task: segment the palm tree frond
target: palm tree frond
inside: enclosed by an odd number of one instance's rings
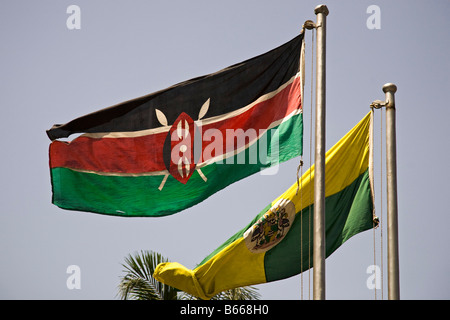
[[[196,300],[200,299],[184,292],[178,297],[180,290],[164,284],[156,280],[153,276],[156,266],[160,263],[169,261],[160,254],[152,251],[142,251],[139,253],[129,254],[125,259],[125,264],[121,265],[126,269],[122,271],[126,273],[122,278],[118,287],[120,298],[124,300],[130,299],[141,300]],[[260,299],[260,295],[255,287],[247,286],[224,291],[214,296],[211,300],[256,300]]]
[[[148,285],[148,284],[144,279],[138,278],[134,278],[130,277],[120,282],[119,289],[120,298],[124,300],[132,299],[135,300],[161,300],[161,298],[157,291],[153,287]]]
[[[167,262],[167,259],[163,258],[161,254],[150,251],[141,251],[140,253],[130,254],[125,258],[125,264],[121,264],[125,269],[126,274],[122,279],[119,285],[119,294],[122,300],[130,298],[135,299],[160,300],[172,300],[177,298],[177,293],[179,290],[161,283],[156,280],[153,275],[157,265],[162,262]]]

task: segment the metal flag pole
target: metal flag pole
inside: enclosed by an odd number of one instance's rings
[[[314,190],[314,210],[313,249],[313,300],[325,300],[325,151],[325,121],[326,99],[326,18],[329,12],[326,5],[320,5],[315,8],[315,13],[317,16],[316,69],[316,114],[315,137],[316,146],[315,147],[315,167]]]
[[[397,90],[396,84],[388,83],[383,86],[383,91],[386,96],[386,154],[387,208],[387,232],[388,242],[387,246],[388,254],[388,300],[396,300],[400,299],[399,280],[399,261],[398,238],[398,222],[397,189],[397,171],[396,148],[396,128],[395,105],[395,99],[394,94]]]

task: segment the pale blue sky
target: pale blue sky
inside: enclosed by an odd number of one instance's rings
[[[162,218],[120,218],[59,209],[51,204],[51,189],[48,162],[48,139],[44,131],[56,123],[63,123],[81,115],[170,86],[175,83],[215,71],[272,49],[296,36],[305,20],[316,20],[313,9],[321,2],[309,1],[196,1],[84,1],[19,1],[5,0],[0,2],[0,87],[2,167],[2,212],[0,216],[0,299],[115,299],[124,256],[138,250],[154,250],[191,269],[226,239],[247,224],[258,212],[295,182],[298,158],[283,164],[275,176],[256,175],[234,184],[200,204],[178,214]],[[449,60],[450,1],[325,1],[329,9],[327,37],[327,148],[331,146],[366,114],[373,99],[384,99],[383,84],[393,81],[397,86],[398,182],[401,299],[450,299],[449,218],[447,203],[449,172],[448,118]],[[326,298],[331,299],[374,299],[374,292],[366,287],[367,267],[373,264],[373,232],[368,231],[349,240],[326,261]],[[263,299],[300,299],[301,277],[297,276],[285,280],[258,286]],[[311,33],[307,32],[307,81],[305,89],[305,164],[309,166],[310,72]],[[73,3],[81,8],[81,30],[68,30],[66,9]],[[68,265],[79,265],[81,272],[81,289],[69,290],[66,285]],[[381,29],[367,29],[367,6],[378,5],[381,11]],[[308,298],[309,273],[303,275],[304,297]],[[380,230],[376,234],[377,264],[380,264]],[[379,150],[379,111],[376,117],[376,146]],[[379,185],[379,153],[376,158],[377,190]],[[388,263],[384,252],[384,267]],[[384,283],[384,298],[388,291]]]

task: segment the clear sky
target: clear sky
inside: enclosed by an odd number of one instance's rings
[[[136,251],[153,250],[191,269],[219,245],[244,226],[263,208],[295,182],[298,157],[282,165],[277,175],[255,175],[232,185],[198,205],[172,216],[161,218],[121,218],[59,209],[51,204],[51,189],[48,162],[49,140],[44,132],[51,126],[117,103],[165,88],[178,82],[215,71],[267,51],[289,40],[299,33],[304,20],[317,20],[313,9],[321,2],[288,0],[278,1],[244,0],[216,1],[105,1],[22,1],[2,0],[0,4],[0,58],[1,156],[2,178],[0,226],[0,299],[115,299],[125,256]],[[355,1],[325,1],[329,9],[327,39],[327,148],[331,147],[367,113],[372,100],[384,100],[383,85],[388,82],[396,83],[399,223],[400,293],[402,299],[450,299],[449,212],[447,203],[449,174],[448,108],[450,41],[450,1]],[[326,299],[374,299],[374,291],[367,287],[367,268],[374,263],[374,233],[367,231],[352,238],[326,260]],[[303,296],[307,300],[310,275],[306,274],[258,286],[263,299],[300,299],[303,284]],[[307,64],[305,94],[305,165],[309,166],[311,35],[309,31],[306,36]],[[65,23],[70,15],[65,11],[74,3],[81,9],[81,29],[70,30]],[[69,290],[66,284],[69,275],[66,271],[69,265],[78,265],[81,272],[81,288]],[[380,8],[379,30],[366,26],[373,13],[366,10],[372,4]],[[376,155],[377,212],[380,216],[380,153]],[[375,235],[376,264],[381,266],[379,228]],[[376,115],[376,151],[380,151],[380,111]],[[385,270],[383,297],[387,297]],[[383,266],[387,266],[387,254],[384,250]],[[384,228],[383,246],[387,242]],[[377,290],[377,298],[381,298],[381,290]]]

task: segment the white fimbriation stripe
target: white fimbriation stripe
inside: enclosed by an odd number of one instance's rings
[[[302,113],[302,109],[296,109],[290,114],[284,118],[279,120],[275,121],[269,125],[267,129],[263,130],[260,130],[259,135],[254,139],[245,145],[239,148],[229,152],[222,155],[217,156],[201,163],[197,164],[197,167],[200,168],[219,161],[222,161],[228,158],[238,154],[244,151],[251,146],[257,142],[261,137],[263,135],[269,130],[274,128],[282,123],[287,121],[294,116]]]
[[[294,82],[295,79],[300,77],[302,73],[298,72],[295,76],[275,90],[260,97],[256,100],[250,104],[246,106],[231,112],[217,116],[212,117],[201,120],[202,125],[206,125],[211,124],[231,118],[239,115],[249,110],[259,103],[268,100],[272,98],[284,89],[289,85]],[[114,132],[92,133],[86,133],[80,136],[99,139],[102,138],[131,138],[160,133],[168,132],[172,126],[170,125],[155,128],[130,132]]]
[[[281,86],[277,89],[271,92],[260,97],[256,100],[250,104],[245,107],[236,110],[225,114],[209,118],[202,120],[202,124],[205,125],[211,124],[216,122],[225,120],[239,115],[249,110],[259,103],[263,102],[272,98],[287,87],[289,85],[294,82],[295,79],[300,77],[300,71],[288,81]]]
[[[135,173],[110,172],[106,172],[100,171],[90,170],[78,169],[67,167],[69,169],[76,172],[84,173],[88,173],[100,175],[105,176],[109,176],[130,177],[150,176],[154,176],[169,175],[169,171],[167,170],[149,172]]]
[[[289,121],[293,117],[302,113],[302,109],[296,109],[290,114],[282,119],[273,122],[269,125],[267,129],[260,131],[257,137],[245,145],[239,148],[222,155],[215,157],[203,162],[197,164],[195,169],[200,169],[206,166],[219,161],[223,161],[228,158],[238,154],[244,151],[248,148],[254,144],[268,131],[278,126],[284,122]],[[168,170],[156,171],[152,172],[132,173],[108,172],[88,170],[69,168],[70,169],[77,172],[88,173],[96,174],[106,176],[127,176],[131,177],[144,176],[152,176],[169,175]],[[202,176],[202,179],[206,181],[206,177]]]

